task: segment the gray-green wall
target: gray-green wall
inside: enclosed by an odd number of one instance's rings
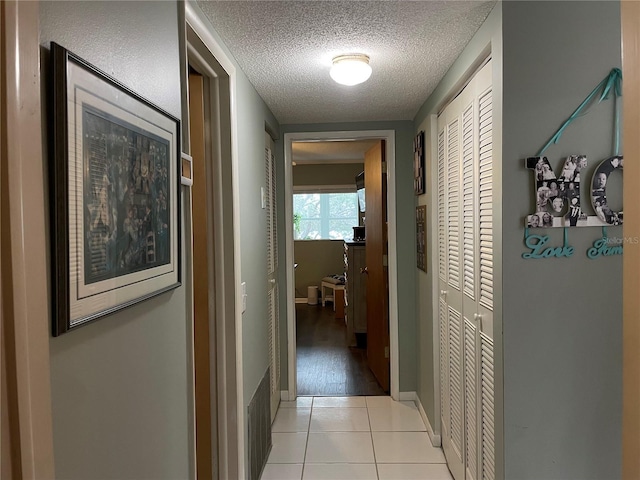
[[[398,285],[400,376],[399,381],[400,391],[416,391],[416,343],[415,314],[416,310],[415,271],[416,256],[414,247],[415,229],[414,211],[415,201],[413,190],[413,124],[409,121],[394,121],[390,122],[363,122],[320,124],[281,125],[281,139],[276,143],[277,157],[279,164],[278,202],[284,205],[284,144],[282,138],[285,133],[306,132],[379,130],[395,130],[396,173],[395,177],[396,199]],[[286,381],[287,375],[287,351],[282,347],[281,356],[283,390],[287,389]],[[287,345],[286,328],[286,317],[281,315],[281,345]],[[281,295],[280,312],[286,312],[286,299]],[[280,242],[280,259],[285,258],[285,244]],[[279,219],[279,230],[284,232],[284,219],[282,215]],[[285,278],[284,262],[280,263],[280,278]]]
[[[189,440],[193,434],[189,415],[192,399],[189,392],[188,337],[185,286],[121,311],[50,341],[52,401],[56,479],[184,479],[189,477],[193,450]],[[44,50],[54,40],[121,81],[129,87],[177,117],[181,117],[180,62],[178,39],[178,6],[175,1],[152,2],[41,2],[40,39]],[[46,75],[46,60],[42,70]]]
[[[534,208],[531,173],[523,167],[523,158],[536,154],[553,133],[612,68],[621,65],[620,7],[617,1],[505,2],[503,6],[504,62],[503,201],[503,269],[505,444],[505,479],[620,479],[621,437],[622,257],[612,257],[589,260],[584,253],[602,233],[599,227],[571,229],[569,239],[576,252],[572,259],[523,260],[523,217]],[[557,172],[565,155],[580,153],[588,155],[589,166],[585,180],[590,180],[599,161],[612,154],[613,104],[611,100],[593,107],[591,113],[575,122],[566,130],[559,143],[545,152]],[[553,245],[562,245],[562,228],[547,232]],[[583,206],[593,216],[587,192],[582,191]],[[609,228],[609,236],[622,236],[622,227]]]
[[[314,185],[322,186],[335,185],[352,185],[355,192],[355,177],[364,170],[364,163],[336,164],[329,164],[323,165],[298,165],[293,168],[293,187],[301,185],[305,186]]]
[[[61,478],[188,478],[192,448],[190,378],[188,355],[187,301],[183,287],[51,341],[52,383],[54,410],[54,435],[57,475]],[[176,116],[181,117],[180,58],[177,2],[41,2],[41,41],[44,46],[54,39]],[[278,123],[235,62],[236,70],[236,92],[240,203],[241,279],[247,283],[248,303],[242,321],[243,399],[246,408],[268,366],[266,283],[266,217],[261,205],[260,188],[265,186],[264,169],[264,134],[266,126],[278,136]],[[213,35],[232,59],[216,32],[211,28]]]
[[[242,318],[243,344],[244,399],[247,406],[269,365],[267,294],[266,210],[261,208],[261,187],[265,187],[264,132],[267,123],[273,131],[278,132],[278,124],[275,119],[242,71],[237,66],[237,122],[240,202],[239,206],[240,220],[242,281],[247,284],[247,309]]]
[[[315,286],[319,287],[319,299],[320,297],[321,279],[332,274],[344,274],[344,242],[341,240],[302,240],[294,242],[294,261],[297,265],[295,272],[295,280],[296,298],[307,298],[308,290],[308,286]]]

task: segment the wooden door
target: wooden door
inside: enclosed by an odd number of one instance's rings
[[[388,392],[390,383],[389,348],[388,291],[387,247],[386,174],[384,149],[385,145],[384,141],[380,141],[365,153],[365,199],[366,209],[365,216],[366,238],[366,269],[364,273],[368,276],[367,281],[367,354],[369,367],[384,390]]]
[[[470,82],[438,117],[438,221],[440,361],[443,448],[451,471],[455,479],[492,479],[495,475],[494,430],[493,304],[493,205],[492,172],[493,171],[491,61],[478,71]]]
[[[211,288],[210,264],[212,260],[212,244],[209,232],[207,205],[207,179],[205,129],[205,79],[199,74],[190,70],[189,77],[189,106],[190,152],[193,159],[192,169],[193,173],[192,200],[196,208],[192,208],[194,321],[195,419],[196,447],[196,464],[197,480],[214,479],[214,453],[216,436],[211,434],[215,424],[212,413],[211,401],[213,397],[211,389],[215,382],[210,381],[216,370],[211,368],[211,356],[209,346],[211,342],[210,320],[214,314],[209,301]]]

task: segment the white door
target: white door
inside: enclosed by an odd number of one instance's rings
[[[456,479],[492,479],[494,475],[494,452],[493,421],[494,417],[493,384],[493,248],[492,225],[492,123],[491,62],[488,62],[473,78],[460,94],[448,105],[438,118],[438,205],[437,209],[438,249],[439,304],[442,442],[449,467]]]
[[[280,357],[279,334],[279,315],[277,273],[278,262],[277,247],[276,180],[274,150],[274,143],[269,134],[265,132],[265,201],[267,232],[266,244],[267,248],[267,300],[269,319],[269,343],[270,379],[271,420],[274,420],[280,401]]]

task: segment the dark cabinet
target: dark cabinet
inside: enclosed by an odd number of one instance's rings
[[[366,255],[365,242],[344,242],[344,257],[346,282],[345,295],[345,319],[347,328],[347,332],[350,345],[354,346],[361,343],[359,337],[367,332],[366,295],[366,291],[367,275],[362,272],[366,265]]]

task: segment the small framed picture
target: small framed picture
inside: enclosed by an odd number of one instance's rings
[[[427,224],[426,206],[416,206],[416,231],[417,239],[416,237],[417,249],[417,268],[418,268],[426,272],[427,268],[426,241],[426,222]]]
[[[51,171],[53,306],[53,335],[57,336],[101,317],[179,286],[181,281],[180,242],[180,129],[179,120],[136,94],[117,81],[59,45],[51,43],[53,89],[50,127],[53,143]]]
[[[415,195],[420,195],[425,193],[425,160],[424,141],[425,133],[424,131],[420,131],[414,140],[414,187]]]

